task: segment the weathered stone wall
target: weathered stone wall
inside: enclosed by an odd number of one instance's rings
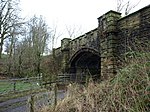
[[[99,29],[100,45],[101,51],[100,49],[101,59],[101,73],[102,79],[105,79],[113,76],[117,71],[120,67],[120,62],[124,57],[126,52],[127,53],[129,51],[138,51],[136,50],[150,51],[149,47],[148,47],[150,43],[150,5],[142,9],[123,18],[121,18],[120,14],[116,12],[112,11],[110,11],[99,18],[98,17],[99,23]]]
[[[99,27],[97,28],[99,28],[98,32],[99,30],[100,46],[100,50],[101,64],[101,68],[100,66],[101,72],[101,78],[102,80],[110,77],[113,77],[114,74],[116,74],[117,62],[116,63],[117,59],[117,55],[116,48],[118,43],[117,42],[117,21],[121,18],[121,14],[117,12],[113,11],[109,11],[109,12],[105,14],[98,18],[99,23]]]
[[[117,38],[119,46],[118,44],[118,54],[123,54],[130,50],[139,50],[141,46],[138,46],[140,45],[136,43],[142,42],[144,46],[144,44],[149,40],[150,40],[150,6],[148,6],[144,8],[123,18],[119,20],[117,25],[118,29],[118,38]]]
[[[72,57],[76,52],[82,48],[91,48],[97,50],[99,50],[99,40],[98,42],[99,37],[98,39],[97,29],[93,29],[95,30],[90,30],[92,31],[88,32],[81,36],[72,40],[70,43],[70,49],[71,53],[70,51],[70,57]]]
[[[61,47],[54,49],[54,53],[56,56],[61,55],[62,55],[62,51],[67,50],[68,50],[69,54],[69,58],[70,58],[78,51],[82,48],[89,48],[94,49],[98,51],[99,51],[100,47],[99,49],[99,43],[100,45],[99,40],[98,33],[98,29],[96,29],[98,28],[94,29],[86,33],[85,34],[78,37],[72,40],[69,38],[65,38],[61,40]]]
[[[99,40],[97,28],[93,30],[92,30],[89,32],[85,33],[85,34],[78,37],[72,40],[69,38],[65,38],[61,40],[61,47],[54,50],[54,55],[55,53],[56,59],[59,55],[59,61],[61,56],[61,72],[63,72],[64,73],[68,71],[69,63],[70,58],[73,57],[74,54],[78,51],[83,48],[87,48],[94,49],[97,51],[99,51]]]
[[[67,70],[69,66],[69,60],[73,57],[76,52],[83,48],[89,48],[99,52],[100,54],[100,67],[102,80],[113,76],[116,72],[120,65],[119,61],[122,59],[124,54],[130,50],[130,49],[135,50],[139,47],[139,42],[144,44],[141,44],[145,50],[149,50],[147,46],[144,45],[145,43],[150,42],[150,5],[148,6],[143,8],[138,11],[131,14],[125,17],[121,18],[121,14],[117,12],[113,11],[110,11],[98,18],[98,28],[95,29],[79,37],[72,40],[67,38],[63,39],[61,43],[61,47],[55,50],[55,57],[59,56],[61,60],[62,72],[67,72]]]

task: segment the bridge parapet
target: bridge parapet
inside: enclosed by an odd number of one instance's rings
[[[73,64],[73,73],[78,73],[83,71],[83,67],[87,68],[86,64],[88,66],[92,72],[93,73],[98,73],[101,75],[101,79],[104,80],[110,77],[113,77],[117,72],[118,68],[120,68],[119,62],[122,57],[125,53],[129,51],[128,48],[138,47],[136,46],[140,45],[136,42],[137,38],[142,44],[148,43],[147,44],[148,45],[143,47],[146,52],[149,51],[149,47],[146,47],[149,45],[150,39],[150,5],[147,6],[125,17],[121,18],[121,13],[116,12],[114,11],[110,11],[106,13],[98,18],[98,28],[97,28],[86,33],[72,40],[70,39],[63,39],[62,42],[61,47],[55,50],[55,55],[60,56],[61,61],[62,71],[68,73],[69,65],[69,60],[72,59],[76,59],[72,62]],[[100,53],[100,59],[99,56],[91,52],[92,51],[96,51],[99,55]],[[87,52],[86,50],[84,52],[82,49],[84,48],[87,49],[91,49]],[[97,66],[99,67],[99,71],[94,72],[97,68]],[[83,52],[80,52],[81,50],[83,51]],[[91,67],[95,67],[95,69],[93,68]],[[80,69],[77,68],[80,67]],[[84,66],[85,63],[86,65]]]
[[[56,49],[55,54],[58,53],[56,54],[61,54],[62,59],[61,68],[63,69],[61,69],[63,73],[64,73],[69,70],[67,69],[69,65],[68,64],[68,60],[78,51],[83,48],[88,48],[92,49],[91,48],[96,50],[99,51],[99,44],[97,28],[93,30],[90,30],[92,31],[86,33],[83,35],[79,36],[79,37],[72,40],[69,38],[65,38],[61,40],[61,47],[58,49]]]
[[[70,40],[70,57],[71,57],[78,51],[83,48],[92,48],[98,50],[99,48],[99,43],[98,39],[97,28],[93,30],[89,32],[88,32],[85,34],[77,38],[72,40],[71,42]]]

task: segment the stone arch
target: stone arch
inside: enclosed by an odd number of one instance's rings
[[[74,74],[77,76],[75,77],[80,77],[82,78],[86,76],[91,77],[95,80],[99,80],[100,78],[100,56],[99,52],[93,49],[89,48],[82,48],[76,52],[71,58],[69,61],[70,68],[69,72],[72,74]]]

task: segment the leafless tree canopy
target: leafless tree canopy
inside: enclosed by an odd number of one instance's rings
[[[16,30],[16,29],[22,25],[22,22],[20,22],[20,19],[18,15],[19,15],[19,10],[18,5],[19,1],[17,0],[0,0],[0,59],[2,54],[3,49],[4,41],[8,38],[13,35],[18,35],[16,34],[21,33]]]
[[[126,15],[128,15],[131,11],[133,9],[142,1],[140,0],[136,2],[138,3],[134,4],[131,4],[131,0],[117,0],[117,12],[122,12]]]
[[[78,36],[82,35],[83,31],[81,27],[81,26],[74,25],[70,26],[72,25],[68,26],[66,24],[66,28],[67,34],[70,36],[68,37],[73,39],[77,37]]]

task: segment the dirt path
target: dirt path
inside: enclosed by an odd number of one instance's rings
[[[0,112],[30,112],[30,103],[31,95],[27,95],[29,96],[19,97],[14,99],[8,100],[4,102],[0,103]],[[52,101],[54,100],[50,99],[50,97],[52,94],[52,92],[41,92],[43,93],[39,93],[34,96],[36,96],[35,99],[36,99],[34,103],[34,105],[36,108],[40,108],[45,105],[49,105],[54,102]],[[58,99],[63,99],[65,95],[65,92],[63,90],[59,90],[57,94],[57,99],[60,100]],[[37,99],[38,97],[38,101]]]

